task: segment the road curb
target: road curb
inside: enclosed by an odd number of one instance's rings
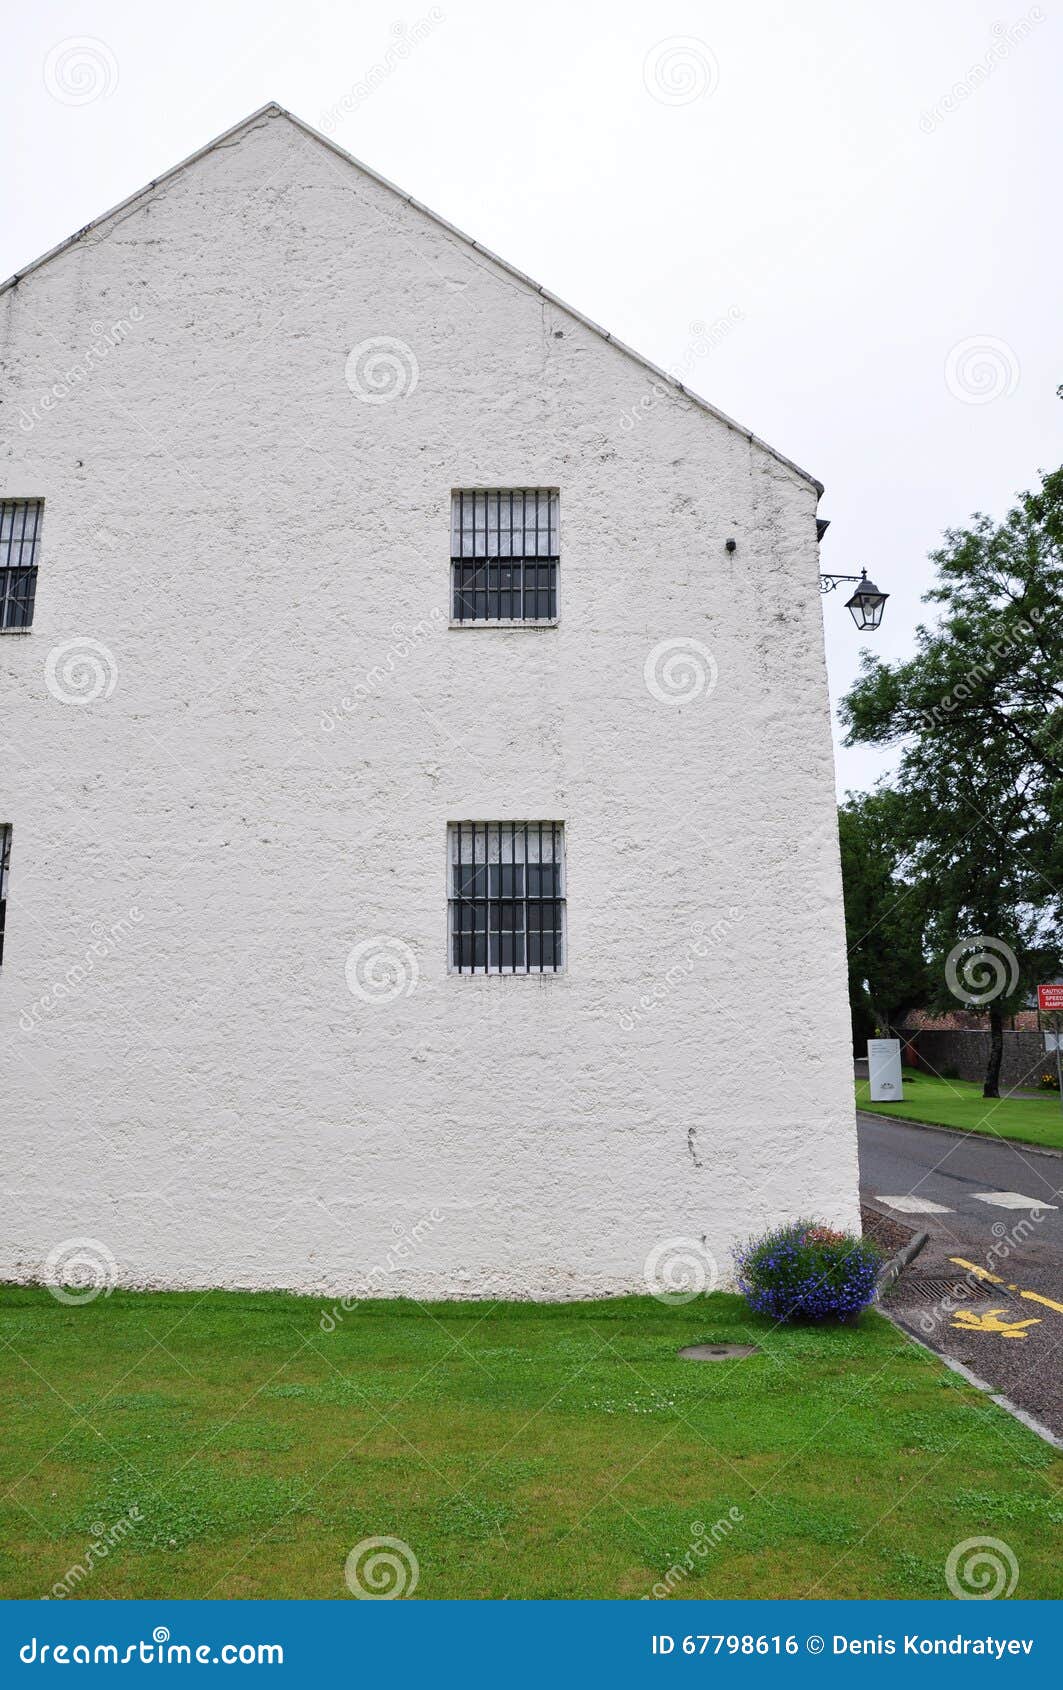
[[[988,1395],[993,1402],[1055,1449],[1063,1451],[1063,1439],[1042,1422],[1005,1396],[996,1391],[993,1386],[976,1375],[962,1363],[934,1349],[917,1337],[884,1309],[882,1313],[902,1336],[944,1365],[981,1393]]]
[[[972,1130],[965,1131],[948,1127],[935,1123],[928,1123],[901,1116],[881,1114],[856,1107],[857,1117],[868,1121],[891,1122],[947,1136],[962,1142],[979,1141],[991,1142],[999,1147],[1009,1147],[1063,1160],[1063,1150]]]
[[[929,1233],[925,1231],[917,1234],[882,1267],[876,1280],[875,1297],[876,1302],[894,1285],[904,1269],[921,1251],[929,1240]]]

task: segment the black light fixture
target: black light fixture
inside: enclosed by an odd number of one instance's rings
[[[846,605],[852,616],[857,628],[862,631],[872,631],[880,627],[886,600],[890,595],[881,591],[874,582],[868,579],[866,569],[859,576],[845,575],[820,575],[821,594],[832,592],[840,583],[857,582],[856,588]]]
[[[874,583],[868,579],[866,570],[863,570],[855,591],[846,606],[859,630],[873,630],[878,628],[881,622],[886,600],[889,595],[880,591]]]

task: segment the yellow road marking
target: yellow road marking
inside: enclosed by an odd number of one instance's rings
[[[995,1285],[1004,1285],[1005,1281],[982,1267],[963,1258],[951,1257],[950,1262],[965,1269],[980,1279]],[[1048,1307],[1054,1311],[1063,1314],[1063,1304],[1036,1292],[1028,1290],[1020,1290],[1017,1285],[1010,1284],[1006,1287],[1010,1291],[1016,1291],[1022,1297]],[[1000,1330],[997,1326],[981,1328],[987,1330]],[[1002,1310],[993,1310],[990,1314],[1000,1314]],[[1025,1333],[1015,1333],[1016,1336],[1025,1336]],[[975,1329],[967,1324],[966,1329],[971,1330]]]
[[[1005,1284],[1004,1280],[978,1265],[961,1258],[949,1258],[951,1262],[964,1268],[973,1273],[979,1278],[994,1284]]]
[[[1024,1290],[1019,1293],[1023,1298],[1034,1301],[1050,1308],[1057,1312],[1063,1314],[1063,1303],[1060,1303],[1035,1292],[1027,1290]]]
[[[1008,1339],[1026,1339],[1028,1335],[1027,1327],[1040,1323],[1040,1317],[1034,1317],[1019,1321],[1006,1321],[1001,1318],[1005,1312],[1003,1308],[994,1308],[981,1315],[966,1310],[960,1311],[955,1315],[952,1323],[954,1328],[965,1331],[992,1333]]]

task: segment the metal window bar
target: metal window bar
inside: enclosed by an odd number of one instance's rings
[[[0,824],[0,966],[3,960],[4,938],[8,882],[12,833],[12,824]]]
[[[21,631],[29,628],[32,622],[37,576],[37,557],[43,500],[12,500],[0,502],[0,631]]]
[[[559,496],[556,490],[526,489],[489,491],[456,491],[452,496],[451,551],[452,575],[452,618],[456,621],[556,621],[559,559]]]
[[[450,969],[461,974],[557,973],[563,968],[565,898],[563,824],[558,822],[458,823],[451,824],[449,906]]]

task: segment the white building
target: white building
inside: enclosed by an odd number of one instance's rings
[[[1,1274],[20,1280],[93,1272],[129,1285],[283,1287],[329,1293],[562,1297],[643,1290],[646,1277],[697,1274],[704,1249],[727,1281],[732,1245],[751,1230],[800,1213],[855,1226],[857,1179],[841,897],[817,560],[817,483],[801,469],[276,106],[267,107],[50,254],[4,287],[2,757],[0,816],[11,844],[0,998],[4,1154]]]

